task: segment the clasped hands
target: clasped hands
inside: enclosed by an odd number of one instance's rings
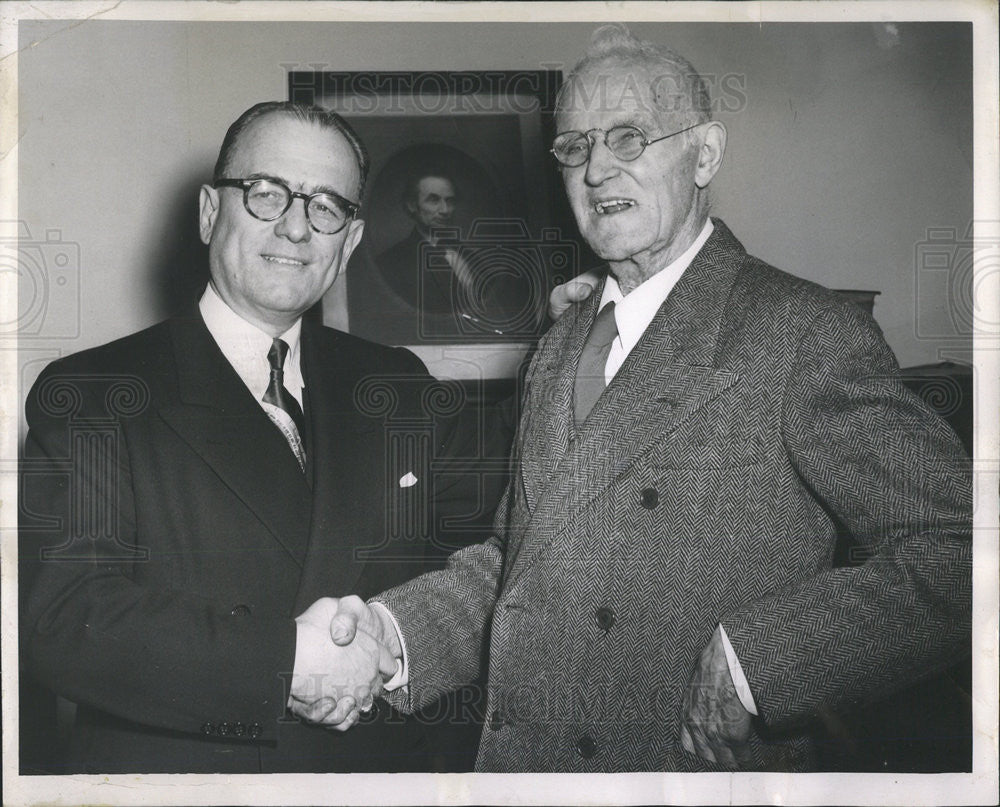
[[[395,629],[385,612],[371,607],[357,596],[341,598],[321,598],[296,618],[296,645],[294,665],[287,705],[291,712],[302,719],[344,732],[358,722],[362,713],[368,711],[388,680],[395,674],[402,652]]]

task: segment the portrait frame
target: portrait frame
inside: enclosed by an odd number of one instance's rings
[[[324,324],[383,343],[406,346],[418,354],[435,376],[469,380],[512,380],[525,353],[545,328],[548,291],[579,272],[581,247],[556,168],[546,151],[555,131],[553,106],[564,73],[556,69],[481,71],[288,71],[289,100],[322,106],[342,114],[368,146],[371,165],[361,204],[366,233],[351,259],[345,280],[329,290],[321,305]],[[479,275],[519,283],[501,312],[492,307],[497,298],[477,287],[467,295],[451,280],[451,307],[430,304],[430,288],[450,271],[435,242],[421,241],[419,254],[407,254],[405,289],[383,267],[390,249],[418,236],[413,221],[407,219],[401,197],[414,174],[435,167],[449,174],[456,188],[456,216],[433,236],[457,240]]]

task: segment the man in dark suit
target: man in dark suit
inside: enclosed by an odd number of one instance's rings
[[[375,661],[377,645],[364,637],[369,655],[330,642],[329,615],[309,606],[324,595],[352,590],[373,594],[420,572],[433,454],[458,440],[422,364],[407,351],[382,347],[302,319],[333,282],[363,233],[357,205],[369,165],[365,149],[349,126],[333,112],[283,103],[253,106],[232,125],[223,144],[212,183],[200,189],[200,231],[208,249],[211,279],[198,305],[147,330],[55,362],[44,371],[27,399],[28,434],[23,459],[21,544],[22,648],[26,665],[48,688],[79,705],[68,759],[54,764],[59,772],[222,772],[418,770],[426,766],[419,727],[371,707],[371,695],[395,669],[392,658]],[[364,722],[355,738],[301,723],[285,709],[323,694],[345,696],[339,719]],[[341,689],[330,688],[332,670]]]
[[[355,623],[379,637],[405,662],[408,687],[392,696],[408,710],[469,679],[487,658],[488,710],[476,768],[483,771],[806,770],[815,763],[805,724],[821,710],[881,696],[947,665],[969,646],[971,615],[971,470],[955,433],[900,382],[896,361],[871,316],[817,285],[795,278],[751,257],[721,220],[709,217],[708,188],[723,159],[727,131],[712,119],[705,83],[683,57],[612,26],[601,30],[559,94],[554,151],[580,231],[610,270],[591,298],[565,314],[544,337],[528,371],[513,474],[490,540],[454,553],[447,567],[382,594],[371,605],[345,598],[331,628],[337,641],[349,642]],[[832,567],[836,536],[843,527],[864,550],[868,560],[854,567]],[[333,703],[314,704],[316,720]]]

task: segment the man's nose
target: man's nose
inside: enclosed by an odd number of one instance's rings
[[[296,243],[310,240],[312,231],[306,214],[305,199],[292,199],[291,205],[282,216],[277,219],[274,233]]]
[[[619,172],[619,161],[605,143],[603,137],[594,137],[584,178],[587,185],[592,186],[598,186]]]

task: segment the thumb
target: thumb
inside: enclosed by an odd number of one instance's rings
[[[348,645],[354,640],[358,627],[364,616],[368,607],[359,597],[353,595],[341,599],[337,610],[330,623],[330,634],[334,643],[340,645]]]
[[[400,668],[400,664],[397,660],[385,646],[378,642],[379,658],[379,673],[386,681],[390,680],[397,672]]]
[[[585,280],[577,279],[569,282],[567,290],[567,296],[574,302],[580,302],[586,299],[593,291],[594,285]]]

